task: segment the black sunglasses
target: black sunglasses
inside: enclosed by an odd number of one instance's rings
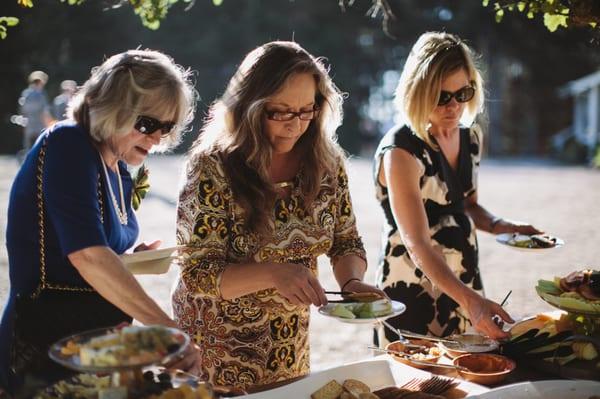
[[[315,119],[319,114],[319,108],[316,107],[311,110],[295,112],[291,111],[275,111],[265,110],[268,119],[275,121],[290,121],[296,117],[298,117],[300,120],[307,121]]]
[[[141,133],[146,135],[150,135],[160,129],[161,131],[161,137],[165,137],[169,135],[176,123],[174,122],[162,122],[154,118],[147,116],[140,115],[137,119],[134,128]]]
[[[438,102],[438,106],[442,106],[446,105],[450,102],[452,98],[455,98],[458,103],[464,103],[470,101],[474,96],[475,92],[475,88],[471,86],[466,86],[454,92],[441,91],[440,96]]]

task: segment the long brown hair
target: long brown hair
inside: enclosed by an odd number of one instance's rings
[[[269,168],[272,157],[272,150],[263,125],[265,108],[268,98],[279,91],[293,74],[308,73],[313,75],[317,84],[315,103],[320,111],[296,145],[303,149],[303,170],[301,187],[304,197],[305,206],[309,207],[317,195],[324,175],[335,173],[335,166],[344,153],[336,142],[335,130],[341,124],[343,95],[332,81],[322,60],[311,55],[295,42],[276,41],[267,43],[253,50],[247,55],[230,81],[223,96],[212,104],[200,135],[191,149],[191,155],[217,153],[222,159],[234,196],[244,211],[246,226],[252,231],[258,233],[268,233],[272,227],[268,221],[276,198],[276,191],[269,178]]]

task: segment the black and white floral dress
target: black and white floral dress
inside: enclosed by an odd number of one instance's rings
[[[454,171],[441,151],[437,151],[416,135],[406,126],[391,129],[381,141],[375,155],[375,168],[376,196],[384,211],[385,219],[382,237],[382,251],[377,273],[377,284],[393,299],[405,303],[408,309],[402,314],[387,321],[395,327],[419,333],[444,336],[465,331],[470,324],[465,314],[456,302],[435,286],[413,262],[403,242],[392,213],[387,188],[379,183],[378,175],[384,153],[392,148],[400,148],[411,154],[419,165],[420,176],[419,181],[422,200],[427,214],[431,241],[434,248],[442,253],[449,267],[462,282],[478,291],[483,291],[478,265],[478,247],[474,223],[465,212],[464,200],[476,191],[477,177],[481,154],[481,135],[478,127],[460,128],[460,144],[458,168]],[[378,327],[374,340],[380,345],[397,339],[397,335],[387,328]]]

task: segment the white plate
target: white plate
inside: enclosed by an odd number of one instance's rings
[[[494,399],[506,398],[519,399],[587,399],[594,395],[600,395],[600,382],[584,380],[545,380],[547,381],[524,382],[505,386],[493,389],[487,392],[480,394],[467,396],[467,398]]]
[[[553,249],[561,247],[565,244],[563,240],[557,237],[549,235],[544,234],[555,241],[555,246],[546,248],[542,247],[529,248],[527,247],[520,247],[515,245],[511,243],[515,239],[526,239],[531,236],[515,233],[505,233],[503,234],[496,235],[496,241],[511,248],[518,250],[529,252],[534,252]]]
[[[390,365],[387,360],[372,361],[360,362],[342,366],[336,367],[311,374],[300,380],[284,386],[270,390],[244,396],[241,398],[248,399],[280,399],[284,398],[305,399],[309,399],[311,394],[332,380],[336,380],[341,385],[345,379],[357,379],[367,384],[372,391],[386,386],[395,385],[395,381],[390,368]]]
[[[303,399],[310,399],[310,395],[331,380],[335,380],[341,384],[347,379],[356,379],[367,384],[372,391],[389,386],[400,386],[415,378],[430,378],[432,374],[395,361],[388,355],[383,355],[350,364],[331,368],[313,373],[300,380],[284,386],[267,391],[241,396],[240,399],[280,399],[284,398]],[[456,389],[472,394],[478,394],[488,391],[488,388],[467,381],[457,380],[460,384]]]
[[[126,363],[118,365],[105,366],[91,365],[82,365],[79,354],[71,355],[67,355],[63,354],[62,349],[70,343],[80,345],[87,343],[92,339],[114,334],[119,329],[116,327],[100,328],[79,333],[63,338],[50,346],[48,354],[51,359],[65,367],[82,372],[107,372],[111,371],[137,369],[154,364],[165,364],[175,359],[184,352],[189,344],[190,340],[189,336],[184,332],[174,328],[159,326],[137,326],[132,329],[141,331],[146,330],[161,330],[169,336],[171,342],[180,345],[175,351],[165,354],[155,352],[155,357],[136,363]]]
[[[166,273],[175,257],[174,255],[177,250],[185,246],[174,246],[176,247],[163,248],[152,250],[140,251],[128,254],[124,254],[120,256],[121,259],[129,271],[134,274],[159,274]]]
[[[351,319],[335,316],[330,313],[332,310],[339,303],[330,303],[326,305],[319,308],[318,312],[326,316],[331,317],[343,322],[354,324],[358,324],[375,323],[379,320],[385,319],[396,316],[402,314],[406,310],[406,306],[402,303],[397,301],[391,301],[392,309],[392,313],[384,316],[379,316],[376,318],[359,318]],[[346,305],[352,303],[343,303]]]

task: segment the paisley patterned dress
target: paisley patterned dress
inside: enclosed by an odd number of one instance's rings
[[[301,263],[317,275],[317,255],[326,254],[332,259],[352,254],[365,258],[363,244],[357,232],[347,184],[347,177],[343,164],[339,164],[337,176],[324,176],[318,196],[309,209],[305,208],[301,191],[302,173],[297,176],[289,199],[278,199],[272,214],[274,230],[271,240],[259,242],[256,236],[245,229],[243,212],[235,200],[220,157],[215,154],[193,156],[186,168],[186,183],[180,194],[178,209],[177,241],[190,247],[182,261],[182,268],[172,299],[175,318],[179,326],[189,334],[201,348],[203,357],[203,378],[218,386],[248,387],[274,383],[309,374],[309,307],[292,305],[273,289],[267,289],[231,300],[222,299],[219,289],[221,277],[227,264],[252,262]]]
[[[384,211],[385,220],[382,238],[382,252],[377,272],[377,284],[393,299],[406,303],[407,312],[388,320],[393,326],[419,333],[441,336],[464,332],[470,324],[463,311],[456,302],[436,287],[413,262],[403,242],[392,213],[387,188],[379,183],[378,175],[385,152],[394,148],[400,148],[412,155],[418,164],[420,172],[419,184],[423,205],[426,209],[432,246],[443,255],[450,268],[463,283],[478,291],[483,291],[478,265],[478,247],[474,224],[464,210],[464,199],[476,192],[478,171],[481,154],[481,135],[478,127],[460,128],[460,143],[458,169],[454,171],[441,151],[433,149],[407,127],[394,127],[384,136],[375,154],[375,168],[376,196]],[[380,345],[397,339],[396,334],[387,328],[378,328],[374,340]]]

